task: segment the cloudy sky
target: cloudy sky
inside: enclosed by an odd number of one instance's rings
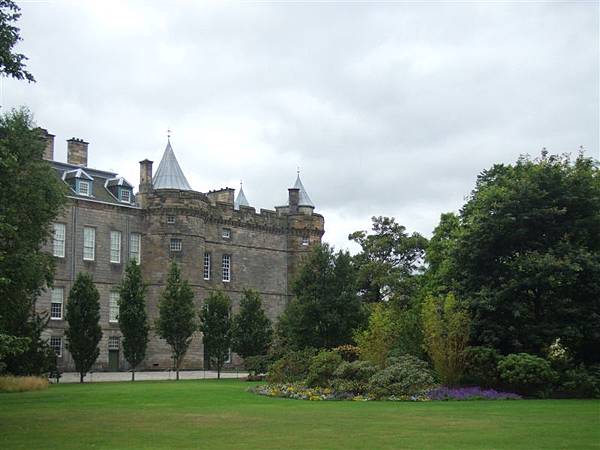
[[[3,109],[26,104],[33,111],[37,123],[56,135],[55,158],[66,161],[66,139],[77,136],[90,142],[89,166],[117,171],[137,186],[140,159],[154,159],[156,168],[164,150],[168,127],[175,152],[193,189],[203,191],[227,186],[238,188],[240,178],[252,207],[270,208],[285,201],[299,165],[306,189],[327,221],[325,239],[339,247],[350,247],[346,235],[358,229],[369,229],[371,215],[392,215],[410,230],[430,235],[442,212],[458,210],[480,171],[497,162],[511,162],[524,153],[537,154],[543,146],[557,153],[576,151],[581,144],[593,157],[599,157],[600,62],[599,1],[538,2],[288,2],[74,1],[22,1],[20,50],[29,57],[28,67],[38,81],[34,84],[3,79],[0,95]]]

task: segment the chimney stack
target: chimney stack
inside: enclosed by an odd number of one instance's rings
[[[89,143],[79,139],[73,137],[67,141],[67,162],[70,164],[87,167],[88,159],[88,147]]]
[[[289,195],[289,213],[292,214],[297,214],[299,211],[299,195],[300,189],[298,188],[290,188],[288,189]]]
[[[146,159],[139,162],[140,166],[140,174],[139,193],[146,193],[152,190],[152,169],[153,161]]]
[[[45,129],[39,128],[45,145],[43,159],[51,161],[54,159],[54,141],[55,135],[51,134]]]

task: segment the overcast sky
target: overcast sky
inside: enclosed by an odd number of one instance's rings
[[[599,1],[536,2],[260,3],[218,3],[171,1],[59,1],[18,1],[22,9],[20,50],[29,57],[28,67],[38,81],[34,84],[4,79],[0,96],[3,109],[26,104],[33,112],[37,123],[56,135],[55,159],[66,161],[66,138],[77,137],[89,141],[89,166],[117,171],[137,187],[140,159],[149,158],[158,166],[171,127],[173,149],[193,189],[203,191],[227,186],[237,188],[241,178],[248,201],[258,209],[283,204],[300,165],[302,180],[318,211],[325,216],[326,232],[324,239],[339,248],[350,247],[346,237],[352,231],[369,228],[371,215],[393,216],[410,230],[430,236],[442,212],[459,210],[480,172],[496,162],[512,162],[522,153],[538,154],[542,146],[555,153],[575,152],[581,144],[591,156],[598,157],[600,120]]]

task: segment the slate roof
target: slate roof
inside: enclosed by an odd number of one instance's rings
[[[240,184],[240,190],[234,202],[234,208],[238,210],[240,206],[250,206],[250,205],[244,193],[243,188]]]
[[[163,156],[156,172],[153,178],[153,189],[169,189],[192,190],[184,174],[178,163],[170,143],[168,140]]]
[[[122,202],[113,196],[107,188],[107,181],[118,178],[117,174],[113,172],[99,170],[87,167],[83,168],[79,166],[57,161],[48,161],[56,171],[59,178],[67,180],[78,177],[91,181],[92,190],[90,196],[80,195],[70,187],[69,183],[65,181],[69,189],[68,196],[79,198],[83,200],[87,200],[98,201],[123,206],[135,206],[135,203],[131,204],[126,202]]]

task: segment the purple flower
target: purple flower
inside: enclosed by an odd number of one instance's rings
[[[480,399],[491,400],[521,399],[521,396],[513,393],[502,392],[491,389],[482,389],[478,387],[466,387],[452,388],[441,386],[430,390],[425,394],[432,400],[476,400]]]

